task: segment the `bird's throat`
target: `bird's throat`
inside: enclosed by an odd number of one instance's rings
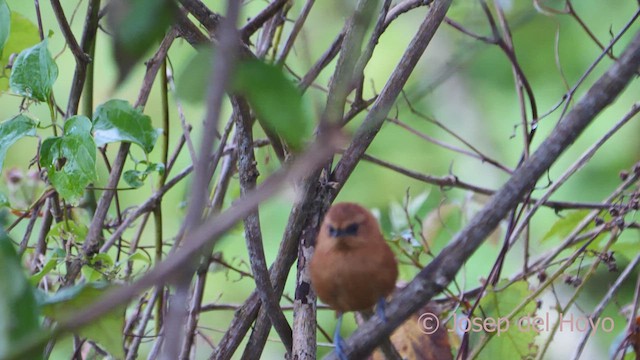
[[[348,252],[354,249],[354,245],[347,236],[343,238],[336,238],[336,241],[334,246],[337,251],[341,251]]]

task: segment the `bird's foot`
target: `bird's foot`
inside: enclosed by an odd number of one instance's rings
[[[386,324],[387,320],[385,313],[385,302],[384,298],[380,298],[378,301],[376,309],[376,313],[379,318],[384,322],[385,322]]]
[[[338,317],[334,334],[334,340],[333,338],[335,349],[336,354],[340,360],[349,360],[344,352],[345,347],[345,343],[342,338],[340,334],[341,325],[342,321],[342,313],[338,313]]]
[[[337,357],[341,360],[348,360],[348,359],[344,351],[346,345],[342,338],[341,338],[339,334],[337,338],[334,337],[335,350]]]

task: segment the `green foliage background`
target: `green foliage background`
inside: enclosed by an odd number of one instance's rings
[[[404,90],[415,108],[439,120],[491,157],[512,167],[516,165],[522,150],[519,106],[509,62],[499,49],[475,41],[443,25]],[[571,87],[601,51],[575,21],[566,16],[549,16],[536,12],[531,2],[503,0],[511,23],[518,58],[533,88],[540,114],[552,109],[566,91],[554,57],[555,38],[557,33],[560,65]],[[426,192],[429,196],[416,212],[422,218],[443,203],[464,206],[466,213],[452,218],[435,239],[435,250],[440,249],[473,212],[481,207],[483,200],[460,190],[446,191],[405,177],[369,163],[361,162],[340,195],[338,201],[357,201],[370,208],[378,208],[386,234],[393,237],[391,203],[401,203],[408,191],[413,198]],[[461,179],[495,190],[507,179],[505,174],[488,165],[434,145],[388,122],[367,152],[372,155],[422,173],[445,177],[450,171]],[[618,173],[640,160],[640,122],[632,121],[554,196],[555,200],[599,202],[620,182]],[[353,1],[318,1],[313,9],[304,35],[288,64],[295,73],[302,75],[323,52],[339,32]],[[382,86],[397,63],[426,11],[414,11],[398,20],[385,33],[366,71],[365,99]],[[137,64],[121,86],[116,87],[117,72],[109,39],[99,31],[95,61],[95,105],[116,98],[135,102],[144,70],[143,63]],[[574,7],[602,43],[606,44],[623,26],[638,5],[635,1],[608,1],[585,0],[575,2]],[[625,114],[638,98],[639,85],[636,81],[611,108],[604,112],[550,170],[549,179],[556,178],[588,147]],[[57,102],[64,108],[75,64],[72,54],[64,46],[64,41],[48,3],[42,2],[44,34],[51,30],[49,48],[60,70],[53,89]],[[291,205],[293,192],[269,201],[260,206],[267,262],[274,260]],[[210,277],[206,303],[215,302],[241,304],[254,287],[252,279],[221,271]],[[499,248],[501,237],[483,245],[459,277],[471,288],[487,275]],[[183,183],[167,194],[163,202],[167,239],[176,233],[185,214],[182,204],[187,200],[188,184]],[[8,169],[17,168],[26,171],[27,165],[36,154],[37,138],[27,136],[11,147],[4,162],[2,192],[8,192],[6,176]],[[490,34],[478,1],[457,0],[448,15],[481,34]],[[242,231],[240,226],[215,247],[228,262],[248,272],[249,266]],[[557,220],[565,214],[546,209],[533,218],[531,232],[534,253],[540,253],[554,245],[554,241],[540,242]],[[457,143],[439,128],[412,114],[404,101],[400,100],[391,114],[424,133],[451,144]],[[232,316],[232,312],[216,311],[202,314],[200,323],[213,329],[208,335],[218,340]],[[168,52],[176,75],[180,75],[195,51],[182,39]],[[603,294],[602,286],[615,276],[602,270],[579,303],[590,309]],[[619,243],[625,246],[617,255],[620,269],[640,248],[637,231],[624,234]],[[122,209],[138,204],[151,195],[155,181],[148,181],[142,188],[121,193]],[[277,158],[269,148],[259,148],[257,155],[261,179],[278,168]],[[0,97],[0,120],[10,119],[18,113],[21,98],[4,92]],[[596,346],[606,349],[625,323],[613,304],[604,315],[613,317],[619,326],[613,334],[599,333]],[[160,94],[156,85],[144,111],[151,119],[153,128],[160,128]],[[314,109],[324,104],[325,93],[312,88],[305,96],[309,117],[318,119]],[[7,0],[10,9],[35,23],[33,2],[19,0]],[[554,112],[540,122],[533,148],[554,128],[559,112]],[[197,129],[205,112],[202,104],[185,102],[185,111],[189,121]],[[42,104],[29,106],[29,114],[45,124],[50,122],[49,108]],[[577,98],[612,62],[606,58],[578,90]],[[508,258],[505,275],[521,268],[522,258],[517,251]],[[264,7],[264,2],[253,1],[244,6],[241,19],[248,18]],[[53,359],[63,359],[72,347],[68,338],[55,348]],[[81,33],[81,18],[86,10],[86,2],[81,2],[72,28],[77,35]],[[98,186],[106,184],[108,175],[102,159],[97,157]],[[170,149],[174,146],[181,131],[179,121],[172,121]],[[614,51],[617,55],[629,39],[640,27],[635,23]],[[264,357],[279,357],[280,345],[268,343]],[[322,325],[331,330],[334,315],[326,311],[319,318]],[[175,168],[181,169],[190,164],[189,152],[183,151]],[[238,184],[232,183],[226,205],[239,196]],[[146,245],[153,245],[152,227],[148,227],[142,239]],[[327,68],[317,82],[324,86],[331,72]],[[67,14],[73,13],[76,1],[63,3]],[[630,302],[630,290],[620,295],[619,304]],[[149,155],[152,162],[161,161],[158,147]],[[215,10],[220,10],[220,1],[204,1]],[[144,158],[141,148],[131,147],[135,157]],[[175,103],[170,100],[172,120],[177,120]],[[24,221],[10,234],[23,234]],[[596,358],[605,356],[603,350],[590,349]],[[38,130],[43,139],[51,135],[50,129]],[[353,131],[362,118],[357,118],[347,127]],[[293,294],[293,281],[289,281],[285,293]],[[115,157],[116,146],[110,146],[107,154]],[[206,348],[200,345],[199,359],[205,356]],[[410,280],[411,271],[404,270],[404,280]],[[350,333],[354,325],[343,328],[343,334]],[[5,221],[10,223],[15,218],[5,213]],[[556,349],[554,358],[563,358],[560,350]],[[231,113],[226,104],[223,120]],[[301,7],[301,2],[295,2],[294,13]],[[133,169],[133,163],[127,163],[125,170]],[[124,235],[131,237],[135,228]],[[563,3],[551,0],[550,5]]]

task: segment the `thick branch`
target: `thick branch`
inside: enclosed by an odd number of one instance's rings
[[[260,224],[259,214],[257,210],[244,218],[245,237],[249,254],[250,263],[255,280],[257,290],[265,307],[270,320],[288,352],[291,353],[292,343],[292,331],[279,305],[279,299],[276,295],[267,269]],[[238,167],[241,192],[244,196],[256,187],[258,174],[254,152],[252,145],[253,141],[249,104],[243,99],[236,97],[232,99],[236,120],[238,155]]]
[[[249,38],[261,27],[263,26],[265,22],[271,18],[281,9],[288,3],[288,0],[275,0],[265,7],[262,11],[249,21],[245,25],[241,30],[241,38],[246,42],[248,42]]]
[[[179,0],[182,5],[208,30],[210,34],[214,34],[216,31],[222,20],[222,16],[213,12],[203,3],[199,0]]]

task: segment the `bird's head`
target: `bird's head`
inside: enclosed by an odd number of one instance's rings
[[[318,239],[319,242],[324,242],[328,245],[350,248],[357,247],[382,238],[378,224],[374,216],[366,209],[354,203],[339,203],[332,206],[327,213],[323,222]]]

